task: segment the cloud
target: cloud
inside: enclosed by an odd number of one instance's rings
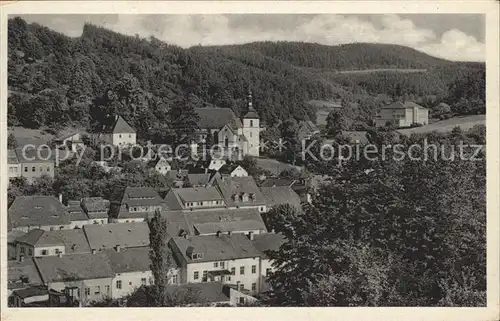
[[[450,29],[440,36],[430,29],[416,26],[412,20],[395,14],[370,16],[370,20],[362,15],[239,15],[232,15],[119,15],[112,19],[102,19],[97,23],[114,31],[131,35],[137,34],[143,37],[153,36],[164,41],[186,47],[200,44],[207,45],[239,44],[257,41],[301,41],[332,45],[360,42],[394,44],[407,46],[437,57],[460,61],[485,61],[485,44],[457,29]],[[51,27],[58,27],[60,32],[64,32],[64,23],[57,19],[57,23],[51,22]]]

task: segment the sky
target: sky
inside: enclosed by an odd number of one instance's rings
[[[174,15],[121,15],[26,15],[20,16],[29,22],[36,22],[72,37],[77,37],[81,35],[83,24],[87,22],[107,28],[120,33],[145,37],[153,36],[166,42],[180,46],[238,44],[256,41],[301,41],[318,43],[328,45],[362,42],[395,44],[407,46],[437,57],[457,61],[485,61],[486,50],[485,41],[485,16],[478,14],[369,14],[364,15],[314,14],[280,14]]]

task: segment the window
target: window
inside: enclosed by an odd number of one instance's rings
[[[96,295],[100,294],[100,286],[96,286],[94,294]]]
[[[131,134],[129,134],[129,138],[131,138]]]
[[[231,268],[231,275],[235,275],[235,268],[233,268],[235,267]]]
[[[252,137],[252,132],[250,132],[250,137]]]
[[[116,283],[116,288],[118,289],[122,289],[122,281],[121,280],[117,280]]]
[[[223,269],[225,268],[225,262],[220,262],[220,268]]]
[[[56,247],[55,252],[56,255],[60,253],[61,251],[57,248]]]
[[[253,127],[253,120],[250,120],[250,127]]]
[[[90,288],[85,288],[85,295],[88,296],[90,295]]]
[[[42,250],[41,253],[41,255],[48,255],[48,250]]]
[[[239,297],[239,304],[245,304],[245,300],[244,297]]]
[[[28,172],[28,168],[29,167],[25,166],[24,171],[27,172]]]
[[[42,172],[43,170],[42,166],[41,168],[40,166],[39,171]]]
[[[178,276],[177,275],[173,275],[172,278],[172,282],[173,284],[177,284],[178,282]]]
[[[36,172],[34,171],[36,170],[34,166],[32,168],[32,172]]]
[[[207,276],[208,272],[207,271],[203,271],[202,277],[202,281],[205,282],[207,281]]]
[[[244,284],[240,284],[240,291],[243,290],[244,290]]]
[[[47,172],[50,172],[50,167],[47,167]]]
[[[111,286],[107,285],[105,287],[105,292],[108,296],[110,293],[110,287]]]
[[[256,283],[252,283],[251,288],[252,291],[256,291]]]
[[[25,253],[25,248],[24,247],[20,247],[20,253],[23,254]]]
[[[198,280],[199,278],[199,272],[197,271],[196,270],[193,274],[193,278],[194,280]]]
[[[141,278],[141,285],[146,285],[147,279],[145,278]]]
[[[31,256],[33,255],[33,252],[31,248],[29,248],[28,251],[28,255]]]
[[[267,268],[266,271],[266,276],[269,276],[271,272],[271,268]]]
[[[256,265],[252,265],[252,266],[251,270],[252,268],[252,274],[255,274],[256,272]]]
[[[218,262],[214,262],[214,267],[217,268],[218,266]]]
[[[240,269],[240,275],[244,275],[245,271],[245,267],[243,266],[241,266]]]
[[[123,135],[119,134],[119,138],[122,138],[122,136]]]

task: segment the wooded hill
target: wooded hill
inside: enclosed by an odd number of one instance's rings
[[[245,111],[248,87],[252,88],[254,104],[262,119],[270,126],[290,117],[299,120],[314,119],[315,110],[307,101],[338,99],[364,106],[364,113],[353,113],[364,122],[381,106],[377,97],[384,95],[392,99],[409,98],[428,106],[446,100],[451,106],[462,99],[482,101],[484,106],[484,63],[456,63],[432,57],[412,49],[396,45],[355,44],[336,46],[291,42],[262,42],[239,45],[183,48],[165,43],[153,37],[148,39],[123,35],[89,24],[85,25],[81,37],[71,38],[37,24],[28,24],[19,17],[8,21],[8,83],[9,87],[8,120],[10,126],[17,125],[31,128],[48,127],[56,128],[74,124],[90,127],[108,114],[119,113],[137,129],[141,138],[148,138],[156,130],[163,130],[168,127],[167,114],[171,106],[177,103],[189,92],[196,98],[189,101],[196,106],[213,105],[232,108],[238,116]],[[395,72],[337,73],[342,70],[395,69],[425,69],[425,72],[411,73]],[[478,111],[463,110],[458,113],[469,113]]]

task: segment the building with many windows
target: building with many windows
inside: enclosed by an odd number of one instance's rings
[[[408,127],[414,124],[427,125],[429,122],[429,109],[412,102],[402,102],[398,101],[390,105],[383,107],[377,115],[374,121],[376,126],[386,126],[389,124],[398,127]]]

